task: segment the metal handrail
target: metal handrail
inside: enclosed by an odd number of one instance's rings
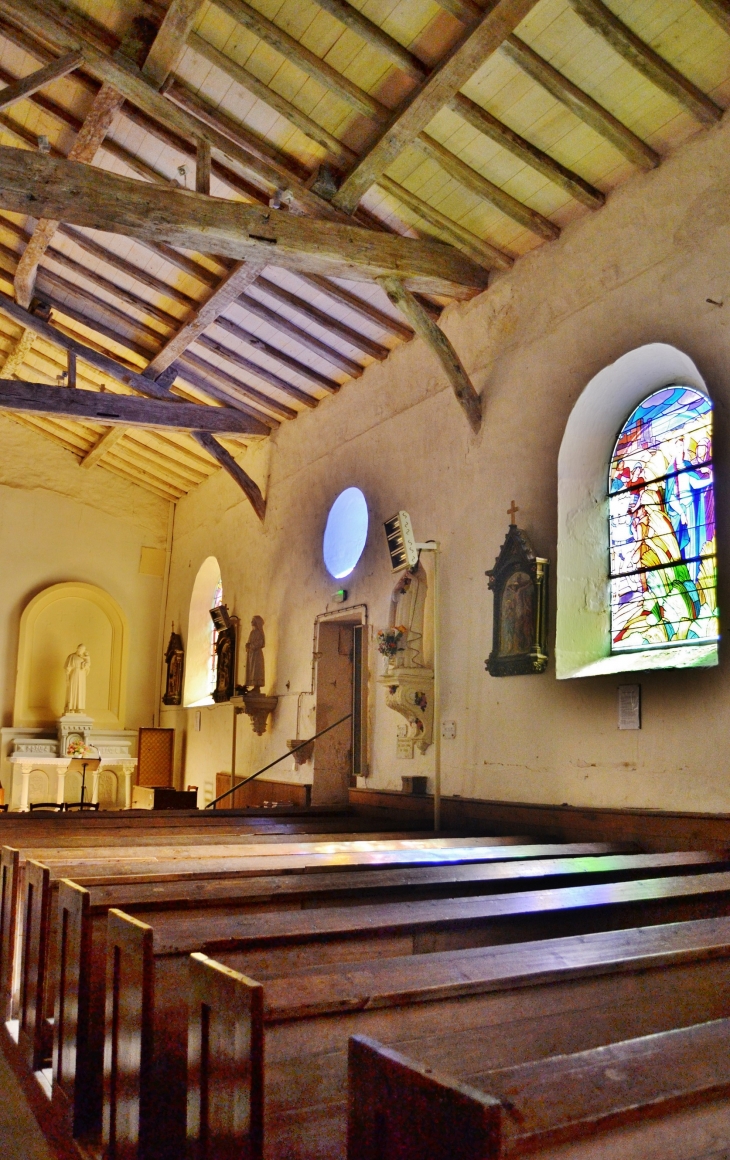
[[[267,771],[280,762],[313,742],[334,728],[352,717],[352,713],[349,713],[336,722],[291,749],[269,764],[225,791],[208,804],[205,808],[212,808],[224,798],[232,794],[238,789]]]

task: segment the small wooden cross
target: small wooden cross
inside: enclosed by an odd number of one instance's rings
[[[510,508],[507,511],[507,513],[510,517],[510,521],[511,525],[515,525],[516,522],[515,517],[516,513],[520,510],[515,503],[514,499],[512,499]]]

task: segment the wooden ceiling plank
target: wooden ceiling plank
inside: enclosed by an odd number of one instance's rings
[[[420,217],[441,231],[452,245],[463,250],[466,254],[482,264],[488,269],[494,268],[502,270],[510,269],[513,264],[513,258],[490,244],[448,217],[412,192],[383,173],[376,183],[385,191],[398,199]]]
[[[389,348],[371,339],[315,307],[300,297],[262,275],[257,281],[257,287],[268,295],[288,305],[307,318],[335,334],[356,348],[379,361],[384,361],[390,353]]]
[[[24,364],[34,342],[37,337],[33,331],[29,329],[22,330],[14,341],[2,367],[2,378],[9,379],[18,374]]]
[[[587,94],[571,82],[523,41],[513,34],[502,44],[502,51],[523,71],[544,88],[556,99],[568,107],[571,112],[609,142],[636,166],[645,170],[653,169],[660,164],[661,158],[654,150]]]
[[[146,446],[152,451],[162,454],[179,464],[195,472],[212,474],[214,470],[209,461],[209,457],[202,452],[199,446],[189,434],[169,431],[165,432],[155,431],[138,428],[134,430],[134,437],[137,442]]]
[[[213,0],[216,6],[228,12],[233,18],[266,43],[286,59],[338,96],[358,113],[377,122],[387,122],[391,112],[376,99],[353,83],[275,24],[242,0]]]
[[[296,412],[215,366],[198,357],[192,351],[187,351],[175,364],[179,377],[207,396],[216,399],[250,415],[254,415],[271,430],[280,425],[279,419],[260,409],[265,407],[281,418],[296,418]]]
[[[466,416],[472,430],[476,434],[480,429],[482,418],[481,400],[449,339],[404,286],[399,278],[390,277],[381,279],[381,284],[392,304],[401,309],[416,332],[426,343],[438,359]]]
[[[643,41],[599,0],[568,0],[571,7],[592,30],[596,32],[620,55],[652,83],[677,102],[702,124],[709,127],[715,124],[721,119],[723,111],[714,101]]]
[[[138,265],[120,256],[114,251],[100,245],[83,233],[65,225],[61,225],[58,231],[83,250],[107,264],[132,277],[150,289],[188,307],[197,308],[198,300],[150,273]]]
[[[79,52],[71,52],[52,62],[0,91],[0,110],[8,108],[19,101],[32,95],[48,84],[67,75],[79,67],[83,62],[83,55]]]
[[[121,426],[111,427],[102,435],[88,452],[81,458],[79,466],[83,468],[88,469],[96,465],[127,432],[127,427]]]
[[[39,273],[40,284],[39,291],[39,298],[58,312],[103,336],[147,361],[156,353],[155,349],[138,341],[96,317],[90,315],[75,305],[76,301],[85,301],[114,321],[118,321],[119,313],[105,303],[103,307],[99,307],[93,297],[78,287],[74,287],[73,301],[71,302],[55,293],[48,287],[55,286],[62,290],[62,294],[68,294],[67,285],[62,279],[48,277],[49,272],[43,269]],[[131,321],[126,319],[127,325]]]
[[[480,18],[482,14],[482,8],[473,0],[436,0],[436,2],[442,9],[455,17],[461,22],[466,25],[472,24]]]
[[[726,33],[730,34],[730,0],[695,0]]]
[[[420,133],[414,143],[417,147],[439,163],[442,169],[462,185],[472,191],[479,197],[493,205],[504,214],[533,233],[549,241],[560,237],[560,228],[543,215],[522,203],[468,165],[433,138],[425,133]]]
[[[360,314],[362,317],[405,341],[410,341],[413,337],[413,332],[411,328],[375,306],[369,301],[361,298],[323,276],[301,274],[297,276],[304,282],[325,294],[335,301]]]
[[[170,454],[170,448],[159,442],[152,444],[139,436],[147,434],[141,429],[130,429],[124,446],[134,449],[135,453],[142,458],[164,463],[166,469],[171,469],[179,478],[195,484],[215,473],[215,467],[208,462],[207,457],[197,459],[195,463],[183,461],[180,456]]]
[[[205,334],[198,337],[197,345],[201,346],[229,362],[261,378],[283,393],[308,407],[313,408],[317,406],[318,400],[313,396],[284,380],[266,368],[218,342],[209,335]]]
[[[244,492],[260,521],[263,522],[266,510],[266,502],[257,484],[237,463],[229,451],[207,432],[201,431],[193,433],[194,437],[211,456],[234,480]]]
[[[46,261],[51,261],[61,265],[78,276],[87,280],[139,312],[156,319],[172,330],[181,323],[180,319],[136,294],[122,287],[67,255],[62,250],[50,245],[43,260],[45,270]]]
[[[261,433],[261,424],[236,410],[222,407],[210,407],[174,401],[164,402],[127,395],[120,395],[50,386],[41,383],[1,380],[0,385],[0,409],[64,417],[81,421],[89,420],[107,425],[135,425],[228,433]]]
[[[428,79],[407,98],[381,133],[376,142],[349,173],[333,200],[340,208],[352,213],[364,194],[388,168],[402,150],[415,139],[435,115],[500,46],[505,39],[540,0],[495,0],[431,74]]]
[[[144,489],[150,491],[171,502],[175,503],[185,494],[184,490],[171,484],[167,484],[145,472],[119,461],[113,450],[108,457],[101,463],[102,469],[107,470]]]
[[[409,289],[463,297],[486,286],[487,273],[456,250],[441,243],[376,233],[363,227],[256,208],[243,203],[152,185],[88,166],[14,148],[0,147],[0,208],[20,213],[33,213],[71,224],[115,232],[155,243],[163,242],[203,252],[210,250],[236,260],[263,257],[279,266],[353,280],[371,281],[391,272],[404,279]]]
[[[91,163],[123,102],[124,98],[108,85],[103,85],[100,90],[69,154],[70,161]],[[60,221],[41,217],[19,263],[15,278],[16,299],[21,306],[28,307],[32,299],[38,267]]]
[[[457,93],[450,103],[450,108],[469,124],[517,157],[527,165],[541,173],[576,199],[592,209],[598,209],[606,202],[604,193],[528,141],[462,93]]]
[[[352,377],[357,378],[363,374],[365,368],[355,361],[289,320],[289,319],[273,310],[249,294],[244,294],[238,300],[238,304],[251,313],[261,318],[277,329],[290,335],[301,345],[328,361],[331,365],[336,366]]]
[[[173,463],[160,455],[138,446],[129,436],[129,432],[126,432],[127,436],[122,447],[117,447],[115,454],[120,461],[127,462],[136,467],[140,467],[149,473],[186,492],[202,482],[208,477],[208,473],[186,473],[179,471]]]
[[[315,0],[316,4],[358,35],[363,40],[383,54],[405,74],[420,82],[426,79],[429,69],[419,58],[345,0]]]
[[[204,40],[194,32],[188,38],[188,46],[254,96],[272,108],[312,141],[319,145],[341,164],[350,165],[356,160],[357,154],[345,144],[301,110],[259,79],[255,74]]]
[[[303,377],[321,387],[329,393],[336,393],[340,388],[341,384],[288,354],[272,346],[259,336],[246,330],[240,325],[224,316],[219,316],[215,325],[240,340]]]
[[[155,379],[182,354],[198,335],[202,334],[229,305],[238,298],[243,289],[254,281],[266,264],[266,258],[254,256],[251,260],[238,263],[206,300],[167,342],[160,351],[151,361],[145,371],[145,375]]]
[[[160,88],[175,67],[185,47],[187,39],[204,0],[172,0],[142,68],[143,75],[156,87]]]

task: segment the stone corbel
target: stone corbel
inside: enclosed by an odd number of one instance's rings
[[[406,738],[424,755],[433,740],[433,702],[434,674],[432,669],[416,667],[408,668],[390,668],[379,680],[386,688],[386,705],[405,718],[407,722]]]
[[[252,726],[255,733],[260,736],[266,733],[268,717],[274,713],[278,703],[278,696],[274,695],[269,696],[256,691],[243,694],[240,698],[235,698],[236,704],[242,705],[244,713],[251,718]]]

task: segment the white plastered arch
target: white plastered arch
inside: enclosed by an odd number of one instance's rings
[[[213,703],[209,682],[210,671],[209,667],[211,620],[209,612],[216,587],[221,583],[221,570],[216,556],[208,556],[199,568],[194,584],[190,602],[186,648],[183,704],[187,707]]]
[[[688,356],[669,344],[655,343],[632,350],[598,373],[587,385],[574,406],[566,427],[558,457],[558,528],[556,670],[557,679],[668,667],[665,652],[610,655],[610,609],[608,569],[608,510],[607,487],[608,467],[618,433],[633,409],[652,392],[673,383],[690,385],[709,397],[709,393],[700,372]],[[673,668],[717,663],[717,647],[705,645],[674,650],[671,662]]]

